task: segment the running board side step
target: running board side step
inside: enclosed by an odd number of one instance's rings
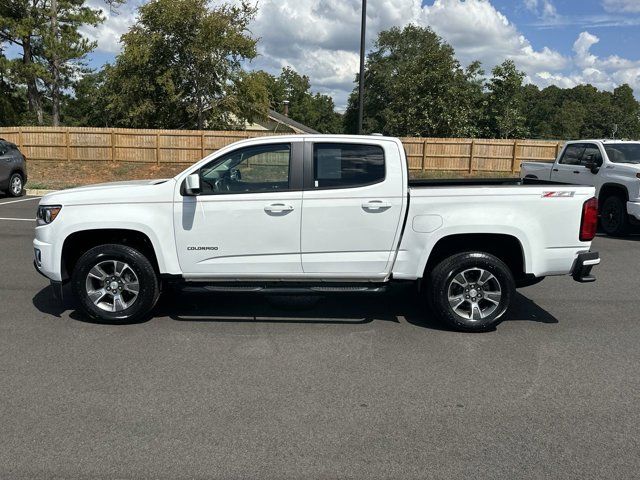
[[[277,294],[304,294],[341,293],[377,293],[385,291],[388,285],[384,284],[339,285],[253,285],[218,285],[214,284],[200,285],[187,284],[182,291],[193,292],[204,292],[202,291],[221,293],[254,293]]]

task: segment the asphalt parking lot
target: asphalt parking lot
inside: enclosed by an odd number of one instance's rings
[[[162,300],[157,316],[146,323],[124,326],[99,325],[83,321],[69,301],[61,306],[52,299],[48,284],[32,267],[32,238],[37,200],[0,198],[0,478],[223,478],[401,478],[637,478],[640,470],[640,401],[640,236],[626,239],[596,238],[595,247],[603,257],[596,284],[580,285],[567,278],[552,278],[521,291],[509,317],[496,331],[483,334],[463,334],[443,330],[423,316],[427,314],[412,289],[398,289],[380,296],[334,296],[304,306],[257,296],[174,293]]]

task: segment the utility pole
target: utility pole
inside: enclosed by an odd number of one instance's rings
[[[358,134],[362,134],[363,128],[364,100],[364,87],[365,65],[365,44],[366,20],[367,0],[362,0],[361,36],[360,45],[360,60],[359,83],[359,99],[358,122]]]

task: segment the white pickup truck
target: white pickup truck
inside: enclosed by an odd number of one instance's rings
[[[376,136],[308,136],[263,137],[239,142],[215,152],[169,180],[125,182],[82,187],[50,194],[40,199],[34,243],[36,269],[51,280],[59,296],[64,282],[70,281],[81,311],[96,320],[115,323],[132,321],[150,315],[164,284],[185,281],[209,291],[287,293],[378,292],[394,280],[420,283],[435,315],[455,329],[474,331],[490,329],[500,321],[513,298],[515,287],[535,283],[545,276],[570,274],[579,282],[594,281],[590,269],[600,261],[598,253],[589,251],[596,231],[597,211],[594,188],[512,180],[410,181],[404,149],[399,139]]]
[[[521,178],[550,180],[561,183],[595,186],[599,205],[601,227],[608,235],[619,236],[628,233],[631,225],[640,223],[640,142],[635,142],[612,140],[581,140],[567,142],[554,163],[523,162],[521,168]]]

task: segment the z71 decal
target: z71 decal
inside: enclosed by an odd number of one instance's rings
[[[543,198],[570,198],[574,197],[575,193],[575,191],[550,191],[546,192],[543,192],[542,195]]]

